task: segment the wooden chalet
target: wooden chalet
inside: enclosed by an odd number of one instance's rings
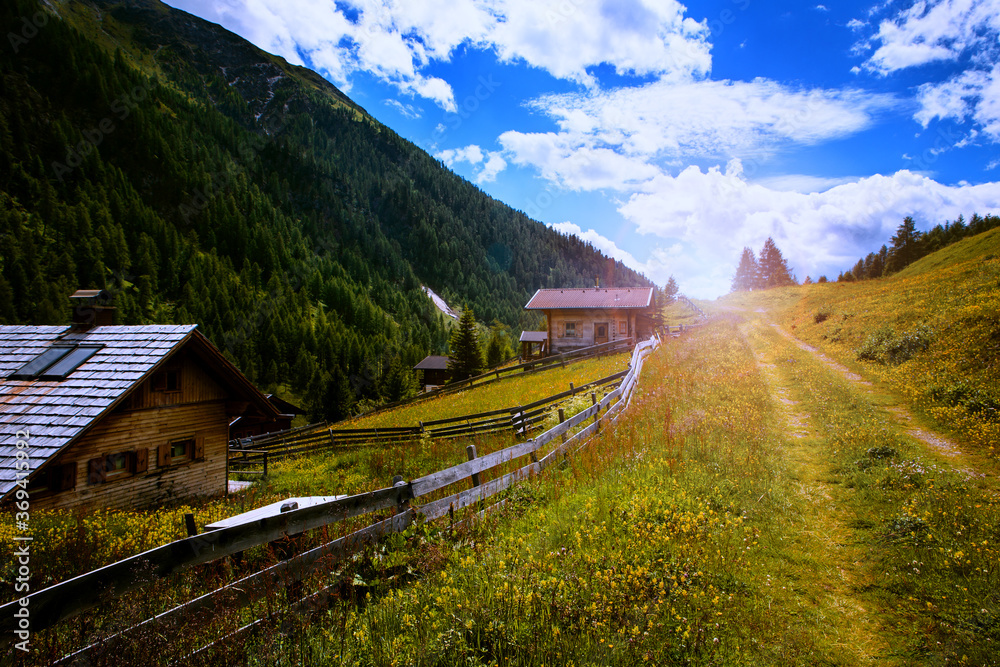
[[[628,338],[644,340],[653,334],[653,316],[656,308],[653,288],[596,288],[539,289],[525,306],[525,310],[541,311],[546,315],[547,327],[545,334],[547,354],[558,354],[581,348]]]
[[[451,378],[451,373],[448,369],[449,356],[429,355],[419,362],[414,368],[420,375],[420,383],[423,387],[425,391],[438,386],[446,384]]]
[[[280,411],[192,325],[92,326],[102,318],[90,318],[90,323],[67,326],[0,326],[0,498],[7,506],[21,487],[29,492],[31,509],[147,507],[226,492],[229,424],[236,417],[277,420]]]

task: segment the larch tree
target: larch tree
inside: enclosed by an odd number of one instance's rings
[[[773,239],[769,237],[766,241],[760,253],[758,262],[759,270],[759,283],[761,288],[769,288],[794,284],[786,261]]]
[[[753,252],[749,247],[745,247],[735,274],[732,281],[731,292],[744,291],[749,291],[759,288],[758,275],[759,269],[757,260]]]

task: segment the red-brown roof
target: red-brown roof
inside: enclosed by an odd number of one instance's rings
[[[568,288],[566,289],[539,289],[524,308],[530,310],[567,309],[611,309],[646,308],[652,304],[653,288]]]

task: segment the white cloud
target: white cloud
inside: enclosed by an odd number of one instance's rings
[[[395,99],[386,99],[383,104],[396,110],[401,115],[407,118],[414,119],[420,118],[423,115],[420,109],[411,104],[404,104]]]
[[[208,4],[197,0],[170,0],[171,4],[221,24],[268,51],[282,56],[294,64],[304,64],[300,52],[320,71],[347,90],[352,73],[365,70],[407,94],[428,98],[447,111],[456,111],[453,88],[442,79],[424,74],[431,62],[448,62],[460,44],[495,51],[502,61],[519,62],[548,71],[552,76],[591,85],[597,83],[587,68],[607,64],[620,74],[653,75],[682,79],[705,76],[711,67],[708,25],[684,17],[685,7],[676,0],[567,0],[544,2],[533,0],[347,0],[341,5],[311,0],[216,0]],[[340,7],[351,9],[350,19]]]
[[[879,45],[866,64],[870,68],[883,74],[906,68],[941,60],[956,60],[967,50],[977,45],[996,43],[996,34],[1000,29],[1000,0],[946,0],[930,1],[921,0],[880,23],[878,33],[873,39]]]
[[[694,157],[724,159],[732,155],[761,155],[786,144],[813,144],[855,133],[870,126],[879,112],[895,103],[894,98],[851,90],[794,90],[762,78],[749,82],[703,81],[679,83],[660,80],[638,87],[545,96],[530,104],[555,120],[560,132],[538,133],[506,132],[498,138],[509,158],[517,164],[536,166],[545,178],[571,189],[629,189],[660,173],[659,163]]]
[[[807,275],[836,274],[889,239],[905,215],[912,215],[924,229],[960,215],[1000,211],[1000,182],[980,185],[947,186],[905,169],[891,176],[874,175],[818,192],[805,193],[772,189],[743,179],[741,164],[735,159],[724,170],[716,166],[705,172],[691,166],[676,176],[660,175],[621,205],[619,211],[640,233],[663,239],[668,245],[683,243],[699,261],[690,275],[692,296],[713,297],[728,290],[731,274],[744,245],[758,250],[768,235],[774,238],[800,279]]]
[[[932,63],[947,63],[962,69],[943,80],[933,79],[919,86],[917,98],[919,105],[914,117],[925,129],[933,119],[951,119],[958,122],[973,121],[992,142],[1000,141],[1000,0],[921,0],[880,22],[877,34],[856,46],[859,53],[876,48],[864,65],[869,70],[883,75]],[[941,76],[931,69],[928,76]]]
[[[505,169],[507,164],[499,152],[485,152],[477,145],[472,144],[462,148],[448,149],[438,152],[435,156],[450,167],[461,162],[466,162],[475,167],[482,166],[476,174],[476,180],[480,183],[494,181],[497,175]]]
[[[477,182],[481,183],[486,182],[491,182],[495,180],[496,176],[506,168],[507,164],[499,152],[490,152],[482,169],[477,175]]]
[[[622,262],[627,266],[638,271],[645,272],[646,266],[640,262],[630,253],[618,247],[614,241],[602,235],[594,229],[583,231],[581,227],[574,223],[567,221],[553,224],[549,227],[567,235],[573,235],[589,243],[595,248],[607,255]]]
[[[564,0],[560,2],[541,2],[537,0],[497,0],[493,4],[498,20],[490,39],[501,58],[510,61],[523,61],[532,66],[543,68],[554,76],[587,84],[596,83],[586,68],[603,63],[611,65],[621,74],[654,74],[680,78],[706,75],[711,67],[708,26],[683,17],[685,7],[675,0],[618,0],[614,2],[599,0]]]

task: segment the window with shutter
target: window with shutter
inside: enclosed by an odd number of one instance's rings
[[[77,465],[76,461],[71,463],[64,464],[59,467],[60,474],[59,487],[60,491],[75,489],[77,480]]]
[[[91,485],[102,484],[106,482],[105,457],[98,458],[92,459],[88,462],[88,483]]]
[[[147,472],[148,468],[149,450],[145,448],[141,448],[135,452],[134,463],[134,472],[138,474]]]

